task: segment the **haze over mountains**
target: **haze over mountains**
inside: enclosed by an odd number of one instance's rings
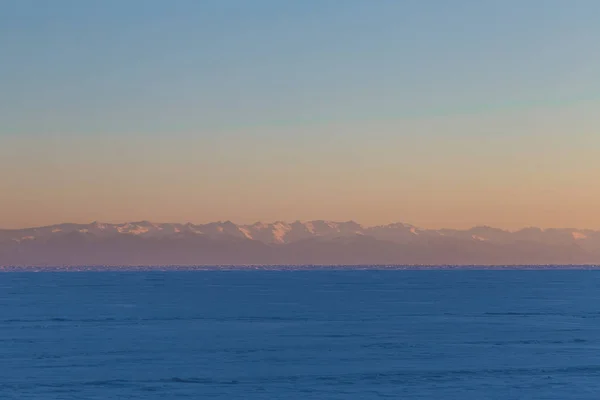
[[[338,222],[320,220],[305,222],[282,222],[239,225],[228,221],[198,225],[194,224],[137,222],[118,224],[93,223],[89,224],[64,224],[35,228],[12,230],[0,230],[0,265],[114,265],[189,265],[308,264],[331,265],[384,264],[471,264],[493,265],[526,264],[583,264],[600,263],[600,231],[571,229],[553,229],[527,228],[513,232],[484,226],[465,230],[446,229],[432,230],[401,223],[370,227],[366,227],[352,221]]]

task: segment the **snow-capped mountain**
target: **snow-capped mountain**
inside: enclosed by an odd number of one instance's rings
[[[291,223],[284,222],[264,223],[259,222],[249,225],[237,225],[230,221],[207,223],[209,224],[154,223],[146,221],[117,224],[111,224],[95,222],[88,224],[66,224],[17,230],[0,230],[0,240],[7,239],[18,241],[42,239],[72,233],[90,234],[99,237],[105,237],[119,235],[127,235],[143,237],[162,237],[187,235],[203,235],[209,237],[234,237],[260,241],[265,243],[276,244],[284,244],[313,237],[329,237],[366,234],[367,230],[355,222],[344,222],[318,221],[302,222],[298,221]]]
[[[63,224],[34,228],[11,230],[0,230],[0,265],[95,264],[274,264],[463,264],[521,264],[600,263],[600,232],[591,230],[526,228],[515,232],[482,226],[464,230],[448,229],[432,230],[401,223],[367,227],[352,221],[342,222],[318,220],[307,221],[237,224],[230,221],[203,224],[181,223],[154,223],[145,221],[114,224],[95,222],[88,224]]]

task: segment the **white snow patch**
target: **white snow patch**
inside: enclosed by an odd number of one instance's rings
[[[146,227],[134,226],[130,224],[126,224],[125,226],[116,228],[120,234],[121,233],[136,235],[140,235],[148,232],[150,230]]]
[[[280,223],[277,223],[273,224],[273,229],[272,233],[273,235],[274,241],[280,243],[284,243],[286,234],[290,231],[291,227],[287,224],[279,222]]]
[[[250,232],[247,228],[243,227],[238,227],[239,230],[243,233],[245,237],[249,239],[253,239],[253,238]]]
[[[333,222],[327,221],[324,223],[330,228],[335,230],[339,232],[340,230],[338,224]]]
[[[586,238],[588,237],[584,234],[580,232],[572,232],[572,237],[576,240],[588,239]]]
[[[304,224],[305,227],[309,233],[313,234],[315,233],[315,229],[313,223],[309,222],[308,222]]]
[[[269,226],[269,225],[262,222],[258,222],[254,224],[251,227],[254,229],[260,230],[264,230],[268,228]]]
[[[150,230],[147,228],[141,227],[137,227],[135,228],[130,230],[129,233],[131,234],[138,235],[143,234],[148,232]]]
[[[119,233],[128,233],[131,228],[132,225],[129,223],[127,223],[120,226],[117,226],[116,228]]]

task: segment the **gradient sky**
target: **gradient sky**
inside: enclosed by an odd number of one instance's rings
[[[307,219],[355,220],[368,225],[400,221],[426,227],[464,227],[488,225],[511,229],[526,226],[600,228],[600,1],[594,0],[252,0],[52,0],[1,0],[0,11],[0,227],[11,228],[69,222],[152,220],[159,222],[206,222],[225,219],[240,222]]]

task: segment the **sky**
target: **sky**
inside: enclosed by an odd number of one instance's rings
[[[511,230],[526,226],[600,228],[600,23],[599,0],[343,0],[94,0],[1,0],[0,9],[0,228],[18,228],[66,222],[120,222],[141,220],[202,223],[223,220],[245,223],[282,220],[355,220],[366,225],[405,222],[426,228],[465,228],[484,224]]]

